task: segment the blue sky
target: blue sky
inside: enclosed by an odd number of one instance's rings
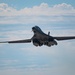
[[[74,0],[64,0],[66,1],[60,0],[34,0],[30,1],[26,0],[0,0],[0,41],[14,40],[21,39],[27,39],[32,37],[33,35],[32,29],[31,28],[36,25],[38,25],[45,33],[49,33],[47,32],[50,31],[52,36],[70,36],[75,35],[75,4]],[[35,47],[32,43],[24,44],[0,44],[0,75],[37,75],[39,74],[44,75],[75,75],[75,40],[68,40],[66,41],[58,41],[58,45],[56,46],[49,47],[45,46],[39,47]]]
[[[18,9],[26,7],[31,7],[35,5],[39,5],[44,2],[49,4],[50,5],[58,4],[62,3],[66,3],[71,4],[74,6],[75,6],[74,2],[75,4],[75,1],[73,0],[31,0],[33,1],[27,0],[15,0],[17,1],[13,0],[0,0],[0,3],[6,3],[10,5],[10,6],[14,6],[18,8]]]

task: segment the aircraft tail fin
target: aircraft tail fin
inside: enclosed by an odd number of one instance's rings
[[[49,30],[48,35],[50,35],[50,31]]]

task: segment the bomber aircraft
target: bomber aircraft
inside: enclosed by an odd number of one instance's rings
[[[1,43],[29,43],[33,42],[33,45],[38,46],[40,46],[45,45],[50,47],[54,45],[57,45],[58,44],[57,41],[66,40],[75,39],[75,36],[63,36],[57,37],[59,36],[55,37],[51,36],[49,31],[48,34],[45,34],[38,26],[34,26],[33,28],[32,26],[32,30],[34,33],[33,37],[30,39],[19,40],[11,41],[4,41],[0,42]]]

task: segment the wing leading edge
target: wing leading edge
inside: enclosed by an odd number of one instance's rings
[[[75,36],[68,36],[64,37],[65,36],[61,37],[52,37],[55,39],[59,41],[64,40],[66,40],[75,39]]]
[[[9,41],[0,42],[1,43],[30,43],[31,41],[31,39],[27,39],[25,40],[21,40]]]

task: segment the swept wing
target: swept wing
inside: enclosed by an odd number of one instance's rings
[[[30,43],[31,41],[31,39],[27,39],[25,40],[20,40],[10,41],[6,41],[0,42],[1,43]]]
[[[59,41],[64,40],[66,40],[75,39],[75,36],[64,36],[60,37],[52,37],[55,39]]]

